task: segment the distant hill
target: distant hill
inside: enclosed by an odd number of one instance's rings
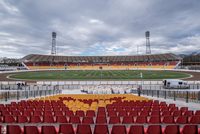
[[[180,54],[177,56],[180,56],[182,58],[189,56],[185,54]]]
[[[190,56],[199,55],[200,55],[200,50],[198,51],[196,51],[189,54],[181,54],[177,55],[180,56],[182,58]]]
[[[193,52],[189,55],[200,55],[200,49],[199,51]]]

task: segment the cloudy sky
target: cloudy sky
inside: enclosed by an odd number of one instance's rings
[[[163,53],[170,52],[178,54],[181,53],[189,53],[200,50],[200,0],[0,0],[0,57],[22,57],[28,54],[36,53],[39,54],[50,54],[51,48],[51,32],[53,31],[57,32],[57,49],[58,55],[133,55],[137,54],[137,47],[140,55],[145,53],[145,38],[144,34],[148,29],[151,33],[151,47],[152,53]]]

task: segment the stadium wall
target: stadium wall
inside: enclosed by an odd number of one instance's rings
[[[143,68],[139,69],[129,69],[132,70],[154,70],[161,71],[165,70],[168,71],[175,71],[190,72],[200,72],[200,70],[195,70],[181,69],[163,69],[149,68],[141,69]],[[23,72],[27,72],[42,71],[52,71],[59,70],[57,71],[61,70],[62,71],[66,69],[36,69],[34,70],[23,70],[9,71],[0,71],[0,73],[14,73]]]

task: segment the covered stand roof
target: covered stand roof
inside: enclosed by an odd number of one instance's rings
[[[167,54],[160,54],[142,55],[133,55],[115,56],[64,56],[46,55],[32,54],[28,55],[23,58],[22,59],[23,62],[60,62],[66,62],[83,63],[94,63],[99,62],[103,63],[112,62],[148,62],[165,61],[177,61],[182,59],[178,56],[174,54],[170,53],[165,53]]]

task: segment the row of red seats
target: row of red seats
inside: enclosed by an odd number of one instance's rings
[[[169,105],[170,106],[165,105],[161,106],[157,105],[151,106],[137,106],[133,105],[129,106],[123,106],[115,105],[117,106],[110,104],[109,103],[106,107],[107,110],[113,109],[114,110],[119,110],[124,109],[124,110],[128,109],[129,111],[129,109],[136,110],[148,110],[150,111],[155,110],[159,111],[168,110],[179,110],[183,112],[188,110],[188,107],[182,107],[179,109],[178,107],[174,106],[173,107]]]
[[[174,112],[175,111],[180,111],[182,113],[189,111],[191,111],[193,114],[194,112],[190,110],[179,110],[177,109],[179,108],[175,107],[169,109],[166,107],[161,107],[163,108],[157,107],[151,107],[153,108],[147,107],[142,108],[138,107],[127,107],[121,108],[123,107],[113,108],[109,108],[105,109],[104,107],[100,107],[99,106],[98,111],[103,112],[115,111],[116,112],[124,111],[128,112],[133,111],[138,111],[138,112],[142,111],[149,112],[156,111],[162,113],[164,111]],[[43,107],[45,108],[41,107],[4,107],[0,108],[0,112],[5,111],[14,111],[18,110],[20,111],[29,110],[34,111],[38,110],[43,111],[68,111],[69,109],[69,108],[65,106],[60,107],[56,106],[58,107]]]
[[[160,104],[154,105],[141,105],[143,106],[139,105],[132,104],[129,106],[130,105],[126,106],[125,104],[127,103],[123,102],[117,103],[114,102],[113,104],[108,104],[106,107],[106,109],[117,109],[121,108],[122,110],[122,108],[131,107],[133,109],[146,110],[144,109],[153,110],[160,110],[161,112],[161,109],[168,110],[173,109],[177,110],[186,111],[188,110],[188,107],[181,107],[179,110],[178,106],[177,108],[175,104],[171,104],[167,105],[166,103],[163,103],[159,105]]]
[[[67,108],[63,109],[57,109],[53,110],[47,109],[43,111],[42,109],[38,109],[36,110],[32,109],[20,110],[6,110],[0,111],[0,116],[12,115],[16,116],[21,115],[31,116],[32,115],[38,116],[47,115],[52,115],[59,116],[57,115],[76,116],[82,116],[80,117],[89,116],[100,116],[98,115],[105,116],[142,116],[151,116],[155,115],[160,116],[164,116],[171,115],[175,117],[183,115],[186,116],[200,115],[200,111],[199,110],[194,113],[192,110],[187,110],[189,111],[181,112],[180,110],[172,111],[174,112],[166,111],[161,112],[159,111],[152,111],[150,112],[145,110],[143,111],[134,110],[130,111],[123,111],[125,110],[120,111],[108,110],[107,112],[99,110],[98,109],[97,113],[93,110],[88,110],[85,112],[81,110],[77,110],[75,113],[72,111],[68,109],[70,108]]]
[[[37,110],[44,111],[67,111],[70,109],[68,107],[64,106],[60,107],[52,107],[54,108],[50,107],[43,107],[45,108],[41,107],[16,107],[2,108],[1,107],[0,112],[5,111],[19,111],[23,112],[25,110],[29,110],[33,111]]]
[[[118,116],[113,116],[108,118],[104,116],[90,117],[86,117],[72,116],[68,117],[64,116],[16,116],[18,117],[14,116],[8,115],[10,116],[6,116],[0,117],[0,122],[5,123],[72,123],[77,124],[81,123],[88,124],[95,124],[93,123],[102,124],[108,124],[106,123],[113,124],[122,124],[120,123],[127,124],[133,124],[131,123],[142,124],[144,123],[149,124],[161,124],[159,123],[168,124],[200,124],[200,116],[193,116],[189,118],[186,116],[180,116],[176,118],[175,118],[172,116],[162,116],[164,117],[156,116],[151,116],[148,118],[145,116],[138,116],[134,118],[135,117],[129,116],[120,117]],[[94,121],[95,119],[95,123]]]
[[[178,110],[178,107],[175,107],[175,104],[169,104],[169,106],[165,106],[168,105],[164,102],[160,103],[155,101],[153,103],[151,102],[137,102],[142,105],[137,105],[137,103],[135,102],[124,102],[118,101],[120,102],[115,102],[112,104],[106,106],[106,109],[109,110],[113,109],[113,110],[117,111],[124,110],[129,111],[133,110],[144,111],[151,111],[155,110],[162,111],[169,110],[171,112],[177,110]],[[20,105],[19,105],[15,103],[9,104],[4,106],[3,103],[0,107],[0,111],[7,110],[27,109],[31,109],[36,110],[36,109],[51,110],[58,109],[56,108],[62,109],[66,107],[62,102],[62,101],[58,104],[60,105],[51,105],[47,103],[41,103],[44,105],[37,104],[40,103],[36,101],[35,103],[27,101],[28,102],[26,103],[30,105]],[[188,110],[188,108],[186,107],[181,107],[180,110],[183,112]],[[132,105],[127,106],[126,107],[126,103],[127,103]],[[23,102],[25,103],[24,100]],[[30,104],[28,103],[32,103]],[[143,103],[145,104],[142,104]]]
[[[143,110],[148,111],[155,111],[153,110],[162,111],[168,110],[171,111],[178,110],[178,107],[172,107],[162,106],[164,107],[156,106],[136,106],[132,105],[134,106],[119,106],[107,107],[106,110],[123,111],[121,110],[128,111],[136,110],[141,111]],[[8,110],[6,111],[13,110],[19,110],[30,109],[35,110],[40,109],[44,111],[47,110],[63,109],[67,108],[63,103],[62,105],[50,106],[52,105],[40,106],[41,105],[34,106],[36,105],[30,106],[4,106],[0,107],[0,111],[4,111]],[[187,111],[188,110],[184,108],[186,107],[182,107],[181,109],[180,107],[180,111],[185,112],[183,111]]]
[[[79,110],[74,113],[73,111],[69,110],[62,111],[57,109],[56,111],[52,111],[46,110],[48,111],[36,110],[37,111],[31,110],[27,110],[21,111],[17,110],[9,111],[2,111],[0,112],[0,116],[12,115],[17,116],[21,115],[30,116],[50,116],[50,115],[54,116],[63,116],[61,115],[70,116],[81,116],[79,117],[91,116],[95,117],[96,116],[105,116],[109,117],[114,116],[121,116],[119,117],[128,116],[171,116],[169,115],[176,117],[181,116],[183,116],[181,115],[190,117],[196,115],[196,116],[200,116],[200,111],[196,111],[194,115],[194,112],[192,111],[186,111],[183,113],[180,111],[172,111],[174,112],[165,111],[161,112],[157,111],[153,111],[149,113],[148,111],[140,111],[142,112],[136,111],[129,111],[131,112],[124,111],[120,111],[118,112],[114,111],[110,111],[106,112],[102,111],[95,112],[94,110],[89,110],[85,112],[80,110]]]
[[[174,107],[174,104],[171,104],[167,105],[166,102],[159,102],[158,100],[154,100],[153,102],[153,100],[143,101],[138,100],[134,101],[135,100],[126,101],[126,100],[122,102],[121,100],[118,100],[113,103],[108,105],[108,107],[111,106],[118,106],[122,104],[125,104],[121,106],[125,106],[124,105],[126,106],[127,105],[142,106],[165,106]],[[110,100],[112,100],[111,98]]]
[[[65,103],[64,105],[63,102],[60,104],[53,104],[55,105],[47,104],[41,104],[43,105],[39,104],[15,104],[17,105],[5,104],[6,105],[1,104],[0,109],[9,108],[13,108],[11,107],[16,108],[25,107],[23,108],[33,107],[31,108],[40,107],[44,108],[47,107],[53,107],[51,108],[58,107],[65,107]]]
[[[186,125],[182,127],[181,129],[179,125],[169,125],[165,127],[161,128],[163,127],[160,125],[150,125],[146,128],[145,129],[143,125],[133,125],[129,127],[127,127],[124,125],[113,125],[111,129],[106,125],[95,125],[94,129],[89,125],[77,125],[77,127],[75,128],[70,124],[61,124],[58,129],[54,126],[41,126],[41,128],[36,126],[24,126],[24,128],[19,127],[21,126],[15,125],[7,125],[6,129],[6,133],[9,134],[55,134],[61,133],[62,134],[108,134],[133,134],[181,134],[198,134],[198,126],[196,125]]]
[[[130,110],[128,109],[135,110],[151,110],[149,111],[156,110],[160,111],[164,110],[168,110],[172,109],[179,110],[179,108],[178,107],[162,106],[138,106],[133,104],[129,105],[127,105],[126,107],[123,102],[122,105],[124,105],[124,106],[117,105],[118,106],[109,106],[107,105],[105,109],[107,110],[111,109],[116,110]],[[53,109],[58,108],[60,108],[67,107],[63,104],[59,104],[61,105],[22,105],[2,106],[1,105],[0,110],[9,109],[7,110],[11,109],[15,109],[22,108],[22,107],[26,109],[29,108],[35,109],[40,108],[44,109],[47,108]],[[186,107],[181,107],[180,109],[183,113],[183,111],[187,111],[189,109]]]
[[[176,104],[169,104],[169,106],[164,106],[166,105],[160,106],[138,106],[134,105],[128,106],[124,106],[125,104],[125,102],[122,102],[123,107],[118,104],[117,105],[111,104],[106,106],[106,108],[104,107],[100,107],[99,106],[98,111],[107,111],[111,110],[116,111],[130,111],[134,110],[139,111],[156,111],[154,110],[162,112],[163,111],[169,111],[171,112],[179,110],[179,108],[174,105]],[[45,105],[39,106],[41,105],[22,106],[21,105],[19,106],[14,105],[8,106],[2,106],[0,107],[0,111],[11,110],[15,110],[30,109],[35,110],[39,109],[44,111],[47,110],[63,109],[62,110],[68,109],[62,102],[62,105],[50,106],[52,105]],[[188,107],[181,107],[180,110],[182,112],[188,111]]]
[[[195,112],[191,110],[190,110],[183,112],[179,110],[171,111],[171,112],[167,110],[161,112],[156,110],[152,111],[148,111],[144,110],[140,111],[139,110],[125,111],[121,110],[123,111],[118,111],[108,110],[107,112],[103,111],[99,111],[98,110],[97,115],[101,115],[104,114],[102,115],[113,116],[126,116],[130,115],[135,116],[141,115],[139,116],[143,115],[144,116],[159,115],[162,116],[167,115],[171,115],[176,117],[179,116],[183,115],[188,116],[196,115],[200,115],[200,111],[199,110]],[[80,117],[81,115],[84,116],[84,112],[79,111],[77,112],[80,112],[75,114],[80,114]]]
[[[63,101],[66,100],[71,100],[75,101],[76,100],[81,101],[85,103],[92,102],[96,102],[101,101],[97,99],[91,100],[93,99],[76,99],[68,97],[60,97],[60,99],[59,101],[51,100],[52,101],[46,100],[45,101],[39,100],[31,100],[25,101],[23,100],[19,102],[11,102],[11,104],[0,104],[0,109],[1,107],[10,106],[52,106],[63,105]],[[110,101],[114,100],[115,102],[113,104],[109,104],[108,107],[111,106],[162,106],[160,107],[165,106],[171,107],[175,105],[173,104],[171,104],[167,105],[166,102],[153,101],[149,100],[151,101],[123,101],[122,103],[122,99],[125,97],[113,97],[115,98],[105,99],[106,100],[110,100]]]

